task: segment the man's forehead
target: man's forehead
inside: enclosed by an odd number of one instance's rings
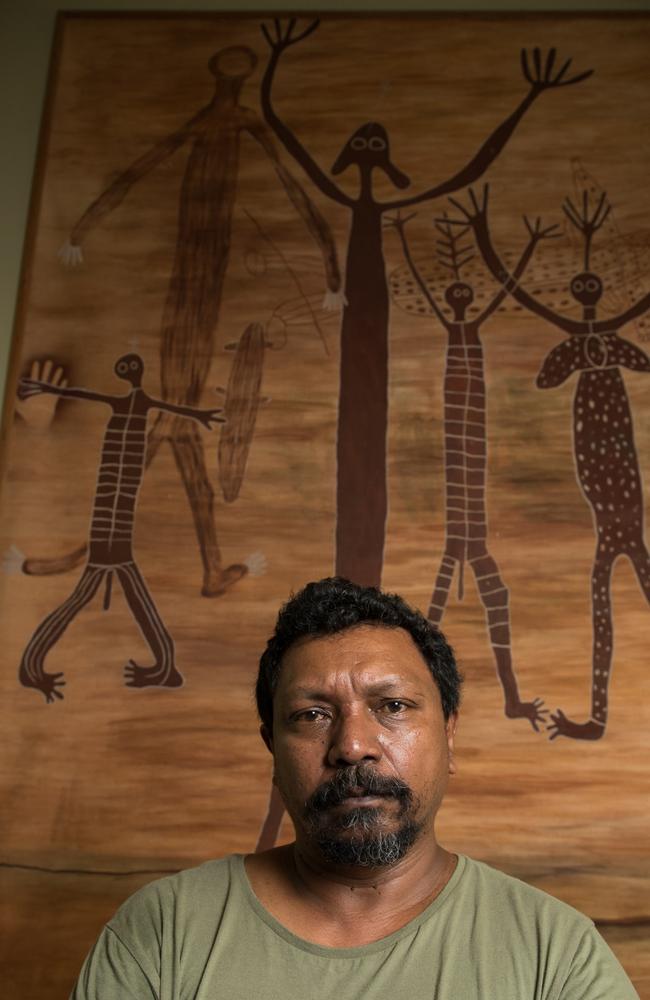
[[[321,675],[333,675],[358,666],[370,668],[378,682],[384,675],[387,682],[396,683],[403,674],[428,674],[433,681],[430,670],[419,649],[408,632],[400,627],[389,627],[379,624],[363,623],[329,635],[303,637],[290,646],[283,657],[281,673],[290,675],[292,683],[299,682],[302,677],[314,673]]]

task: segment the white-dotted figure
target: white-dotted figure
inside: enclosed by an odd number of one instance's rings
[[[618,335],[619,328],[650,309],[650,292],[619,315],[602,321],[596,319],[596,306],[604,291],[600,277],[588,269],[592,236],[601,227],[609,212],[604,193],[591,215],[587,194],[579,211],[568,198],[563,208],[570,221],[583,235],[585,242],[585,270],[571,280],[570,292],[583,308],[583,320],[570,320],[542,304],[522,288],[504,267],[491,242],[487,222],[487,188],[482,206],[471,192],[472,212],[455,202],[463,215],[462,224],[472,223],[486,265],[517,301],[569,335],[548,354],[537,377],[538,388],[552,388],[562,384],[575,372],[579,373],[573,408],[574,457],[578,482],[593,514],[597,537],[591,580],[593,637],[591,716],[582,724],[569,719],[560,709],[552,713],[551,740],[559,736],[593,740],[603,736],[607,722],[608,688],[613,652],[613,630],[610,586],[613,566],[617,558],[624,555],[631,561],[644,594],[650,604],[650,556],[644,538],[644,516],[642,484],[634,438],[632,415],[620,368],[650,372],[650,359],[642,350]]]

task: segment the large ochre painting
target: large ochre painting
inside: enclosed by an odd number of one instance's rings
[[[5,424],[0,552],[4,934],[9,995],[33,1000],[66,995],[87,948],[119,901],[149,879],[214,856],[282,843],[292,832],[271,789],[270,762],[257,730],[252,690],[257,663],[281,601],[307,581],[334,574],[399,592],[445,630],[456,650],[466,682],[459,734],[459,771],[440,819],[441,841],[552,892],[593,916],[648,998],[650,643],[650,557],[646,532],[650,476],[650,18],[644,15],[467,15],[410,16],[62,15],[57,29],[27,244]]]

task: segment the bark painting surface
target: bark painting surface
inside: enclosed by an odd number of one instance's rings
[[[340,572],[402,594],[444,629],[457,653],[466,683],[456,746],[459,766],[439,821],[442,842],[554,893],[589,914],[605,932],[643,992],[648,993],[647,904],[650,888],[647,828],[647,552],[650,427],[647,367],[650,270],[648,15],[335,16],[284,18],[180,13],[61,16],[26,253],[9,395],[0,531],[0,700],[4,735],[0,788],[6,801],[0,849],[3,988],[22,1000],[67,996],[85,950],[123,899],[148,879],[217,856],[290,840],[291,827],[275,794],[252,696],[256,667],[281,603],[307,581]],[[490,183],[488,237],[506,277],[495,277],[485,260],[477,215],[483,183]]]

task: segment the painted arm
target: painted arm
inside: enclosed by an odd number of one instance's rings
[[[280,20],[276,18],[273,23],[273,35],[265,23],[261,27],[262,32],[271,49],[271,54],[261,86],[261,101],[264,117],[287,150],[302,167],[310,178],[325,195],[338,202],[349,207],[353,205],[353,200],[343,193],[320,168],[294,134],[276,114],[272,106],[271,93],[274,76],[282,52],[290,46],[304,39],[318,27],[320,21],[316,18],[306,29],[294,36],[293,32],[296,22],[296,18],[291,18],[284,29]]]
[[[542,230],[540,217],[536,219],[534,226],[529,222],[528,218],[524,216],[524,221],[529,233],[529,240],[519,260],[512,273],[511,280],[518,283],[533,255],[537,245],[541,240],[557,238],[562,234],[557,231],[559,227],[556,223]],[[476,322],[480,325],[497,309],[508,293],[506,287],[502,287],[478,318]]]
[[[325,272],[327,288],[334,295],[339,295],[342,284],[336,246],[328,223],[302,186],[280,160],[274,140],[270,131],[255,115],[246,127],[252,137],[260,144],[269,157],[289,199],[304,222],[309,232],[321,251]]]
[[[555,388],[561,385],[576,371],[585,368],[584,354],[576,349],[576,343],[569,337],[552,349],[544,360],[536,378],[536,388],[541,389]]]
[[[593,328],[594,332],[606,332],[613,329],[618,329],[641,315],[650,308],[650,291],[635,304],[631,306],[623,313],[620,316],[598,321],[593,324]]]
[[[513,298],[530,311],[552,324],[572,334],[584,332],[585,326],[584,322],[570,320],[554,312],[523,289],[518,283],[516,277],[510,274],[498,255],[492,244],[487,223],[487,210],[489,191],[489,185],[484,185],[482,204],[478,202],[473,190],[469,191],[471,207],[467,208],[455,199],[451,198],[451,203],[464,218],[448,220],[453,224],[465,226],[469,224],[473,227],[478,247],[488,268],[497,282],[502,285],[505,292],[509,292]],[[539,230],[539,219],[535,228],[540,231],[536,241],[547,233],[552,233],[553,227],[544,231]],[[525,221],[529,232],[533,237],[533,232],[527,220]]]
[[[592,69],[566,79],[566,75],[572,60],[568,58],[559,70],[554,73],[556,51],[553,47],[549,52],[542,67],[541,51],[536,47],[533,51],[532,66],[526,49],[521,51],[521,62],[523,75],[530,84],[529,92],[516,109],[505,121],[501,123],[483,144],[473,158],[458,172],[451,178],[419,195],[386,204],[387,209],[402,208],[456,191],[473,183],[480,178],[497,157],[513,133],[517,125],[537,98],[546,91],[576,84],[586,79],[593,73]]]
[[[147,397],[147,402],[152,409],[156,409],[193,419],[200,423],[210,431],[213,423],[226,423],[225,417],[221,416],[222,408],[212,408],[202,409],[194,407],[173,404],[162,400]]]
[[[387,218],[387,224],[396,229],[399,235],[404,255],[410,270],[417,284],[432,310],[439,321],[445,328],[448,332],[450,329],[450,324],[444,314],[438,306],[434,298],[419,271],[412,257],[405,233],[405,224],[415,216],[413,214],[403,219],[398,211],[396,217],[391,218]]]
[[[31,378],[21,378],[18,383],[17,394],[20,400],[24,400],[38,394],[47,393],[55,395],[59,397],[101,402],[112,406],[121,397],[100,393],[85,389],[53,384],[49,382]]]
[[[76,223],[67,242],[60,249],[58,255],[64,264],[75,265],[83,261],[80,244],[88,232],[105,216],[118,207],[134,184],[171,155],[188,139],[197,123],[207,114],[208,109],[203,109],[180,129],[164,138],[131,164],[127,169],[120,173],[104,192],[89,206]]]

